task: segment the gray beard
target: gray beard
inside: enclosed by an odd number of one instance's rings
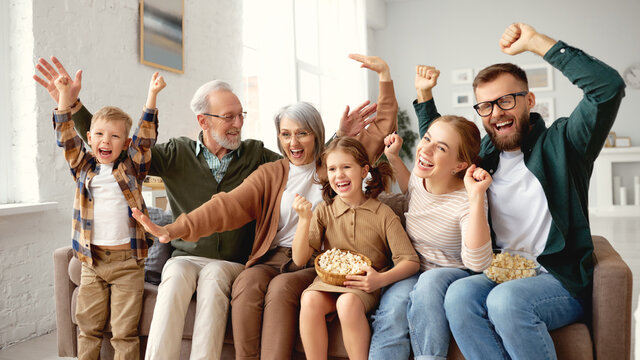
[[[238,137],[237,141],[232,141],[223,136],[219,136],[218,134],[213,131],[210,131],[210,136],[222,147],[229,150],[235,150],[240,146],[241,140],[241,133],[238,134]]]

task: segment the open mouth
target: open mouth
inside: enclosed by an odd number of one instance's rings
[[[304,151],[303,149],[290,149],[290,154],[291,152],[292,157],[297,159],[302,158]]]
[[[101,149],[99,149],[99,155],[102,157],[106,157],[104,158],[111,156],[112,152],[111,150]]]
[[[351,186],[351,182],[349,181],[343,181],[339,182],[336,182],[336,186],[337,190],[341,192],[345,192],[349,190]]]
[[[424,170],[430,169],[434,167],[434,165],[432,162],[421,156],[420,156],[418,160],[418,166],[422,169],[426,169]]]
[[[499,121],[493,124],[494,128],[499,132],[505,131],[512,127],[513,125],[513,120],[501,120],[503,121]]]

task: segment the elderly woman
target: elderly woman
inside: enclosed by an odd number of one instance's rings
[[[239,186],[231,192],[217,194],[196,210],[182,215],[172,224],[162,227],[155,225],[138,212],[135,216],[146,228],[163,242],[176,238],[194,241],[207,234],[234,229],[254,220],[256,221],[256,236],[246,267],[234,282],[231,296],[234,343],[237,358],[287,359],[291,358],[297,330],[299,299],[302,292],[316,277],[312,262],[302,267],[295,266],[291,258],[291,248],[298,218],[291,205],[296,194],[302,195],[315,206],[322,201],[321,187],[314,182],[318,172],[325,171],[319,161],[324,145],[324,127],[320,114],[312,105],[303,102],[283,108],[275,117],[275,124],[278,132],[279,148],[286,158],[275,162],[262,165]],[[362,66],[378,73],[380,90],[378,99],[377,120],[355,137],[365,146],[372,163],[383,153],[383,139],[397,128],[397,104],[388,65],[378,57],[351,54],[350,58],[360,62]]]

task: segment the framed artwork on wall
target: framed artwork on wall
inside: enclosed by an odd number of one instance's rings
[[[470,107],[474,104],[472,104],[474,98],[472,93],[470,92],[457,92],[453,93],[453,106],[456,107]]]
[[[623,137],[616,137],[615,142],[615,147],[630,147],[631,145],[631,141],[630,137],[625,137],[627,136]]]
[[[524,65],[520,67],[526,72],[529,86],[529,90],[533,92],[542,91],[553,91],[553,68],[548,64],[539,64],[535,65]]]
[[[473,79],[473,70],[470,68],[466,69],[461,69],[453,70],[452,73],[452,84],[461,85],[467,84],[471,84]]]
[[[531,110],[532,112],[536,112],[540,114],[545,122],[546,126],[548,127],[555,121],[554,100],[553,98],[536,98],[536,102],[535,106]]]
[[[140,55],[141,63],[162,69],[178,73],[184,73],[184,42],[183,27],[184,5],[183,0],[140,0]]]
[[[616,145],[616,136],[615,132],[610,132],[606,138],[605,147],[615,147]]]

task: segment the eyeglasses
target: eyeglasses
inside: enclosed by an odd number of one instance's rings
[[[288,132],[284,132],[279,134],[278,136],[283,143],[289,143],[291,142],[294,135],[298,142],[303,142],[310,138],[311,132],[307,131],[298,131],[300,132],[296,132],[292,137],[292,134]]]
[[[508,110],[513,109],[516,105],[516,96],[525,96],[529,91],[523,91],[521,92],[513,93],[505,95],[495,100],[482,102],[475,104],[473,107],[476,111],[481,117],[486,117],[491,115],[493,111],[494,105],[497,105],[500,109],[504,110]]]
[[[242,122],[247,115],[247,112],[241,112],[235,115],[224,115],[226,116],[212,114],[206,113],[201,114],[203,115],[210,116],[222,119],[226,121],[226,122],[230,122],[234,121],[237,116]]]

